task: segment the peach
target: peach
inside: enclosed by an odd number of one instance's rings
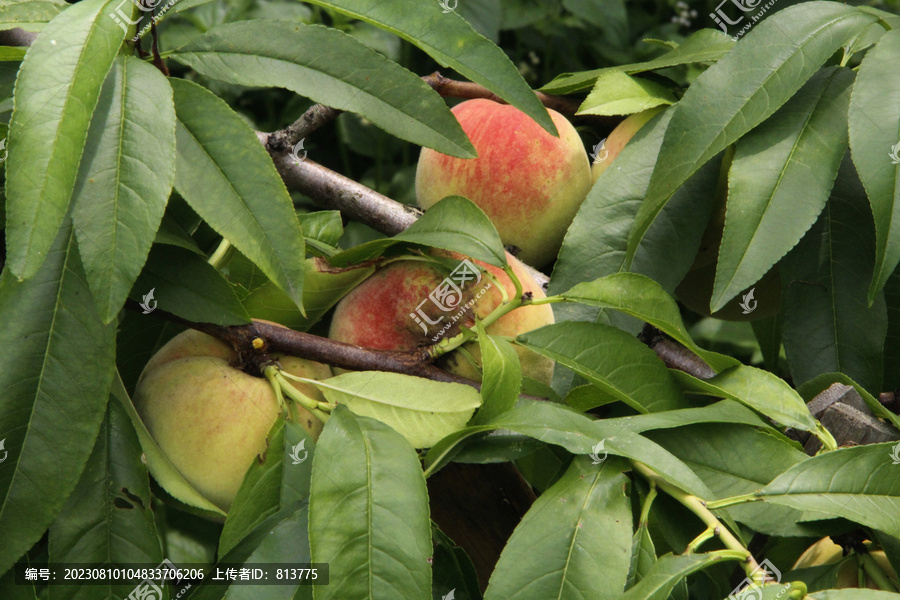
[[[659,106],[642,111],[631,115],[626,118],[614,129],[597,150],[592,167],[592,179],[595,183],[597,178],[606,170],[631,139],[650,119],[661,111],[665,107]]]
[[[134,395],[134,404],[150,434],[175,468],[202,496],[224,511],[228,511],[252,462],[267,450],[267,433],[282,413],[273,390],[267,379],[246,373],[234,366],[237,356],[232,349],[209,335],[189,329],[169,341],[149,360],[140,377]],[[290,356],[280,356],[279,361],[286,372],[311,379],[324,379],[332,376],[329,366]],[[322,422],[302,407],[294,405],[293,418],[315,439],[322,430]],[[147,453],[148,467],[159,483],[166,489],[165,473]],[[291,383],[304,394],[317,400],[325,400],[312,384]]]
[[[416,192],[419,205],[425,210],[447,196],[458,195],[467,197],[483,210],[495,226],[504,244],[515,246],[520,250],[518,257],[526,263],[539,267],[550,263],[559,251],[564,235],[591,186],[590,165],[582,142],[573,126],[559,113],[548,110],[560,134],[555,138],[517,108],[484,99],[475,99],[463,102],[453,108],[453,112],[479,154],[476,159],[462,159],[448,156],[427,148],[422,148],[416,174]]]
[[[329,335],[332,339],[370,348],[396,350],[410,350],[422,345],[432,344],[459,333],[461,325],[474,325],[473,315],[483,319],[502,303],[502,293],[485,274],[480,274],[480,281],[470,280],[461,289],[462,293],[444,297],[432,294],[448,278],[447,274],[432,264],[415,260],[406,260],[393,263],[377,271],[343,298],[336,308]],[[487,332],[494,335],[514,336],[554,322],[552,310],[549,305],[529,305],[511,311],[489,326]],[[549,384],[553,373],[553,362],[524,348],[516,347],[525,376]],[[442,359],[441,364],[450,371],[472,379],[480,379],[478,372],[467,359],[455,351]],[[507,258],[526,292],[538,299],[546,295],[519,261],[507,253]],[[501,269],[473,261],[493,274],[503,285],[510,299],[516,294],[513,283]],[[463,346],[480,364],[480,351],[477,343],[471,342]]]

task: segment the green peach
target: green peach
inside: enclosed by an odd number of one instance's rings
[[[237,356],[232,349],[209,335],[189,329],[169,341],[147,363],[135,389],[134,404],[150,434],[175,468],[200,494],[224,511],[228,511],[252,462],[267,451],[267,434],[281,413],[274,391],[266,379],[251,375],[235,367]],[[295,357],[276,355],[285,371],[298,376],[319,380],[332,376],[329,366]],[[322,430],[322,422],[303,408],[296,406],[295,418],[315,439]],[[166,488],[165,474],[148,454],[148,468],[161,485]],[[291,382],[304,394],[318,400],[325,400],[313,385]]]

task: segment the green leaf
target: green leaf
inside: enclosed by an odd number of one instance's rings
[[[0,6],[0,30],[19,28],[29,31],[41,31],[47,23],[69,5],[62,0],[8,0]]]
[[[629,264],[649,227],[674,192],[703,164],[770,116],[792,96],[846,40],[876,20],[852,7],[830,2],[808,2],[781,10],[757,25],[728,55],[700,75],[677,105],[661,148],[658,161],[649,185],[646,200],[639,212],[629,239],[627,260]]]
[[[838,371],[844,373],[875,394],[881,391],[883,361],[882,355],[887,327],[886,305],[881,291],[870,306],[866,297],[875,263],[875,237],[872,217],[862,188],[848,157],[846,156],[830,200],[814,228],[782,262],[780,269],[784,288],[782,304],[784,322],[782,339],[793,382],[796,386],[824,372]]]
[[[807,455],[782,436],[773,435],[770,431],[735,424],[709,423],[651,432],[647,435],[685,463],[701,478],[718,498],[747,494],[759,490],[789,468],[807,459]],[[764,506],[760,502],[728,507],[728,512],[733,518],[746,524],[754,530],[776,536],[793,536],[815,535],[802,523],[804,512],[785,507]],[[822,518],[814,513],[805,513],[808,518]]]
[[[246,312],[254,318],[270,320],[294,329],[305,331],[317,322],[350,291],[374,272],[375,267],[370,265],[351,267],[345,269],[333,268],[324,260],[317,257],[305,260],[306,273],[304,277],[303,305],[306,310],[306,317],[301,313],[291,299],[275,285],[268,281],[256,288],[242,300]]]
[[[489,426],[515,431],[545,442],[561,446],[573,454],[592,454],[599,443],[604,443],[600,448],[611,454],[642,462],[673,484],[701,498],[711,498],[711,492],[694,473],[672,455],[648,439],[618,427],[607,426],[603,421],[595,421],[562,405],[540,401],[520,400],[516,408],[501,415],[490,422]]]
[[[5,62],[20,62],[24,59],[27,49],[23,47],[12,47],[2,46],[0,49],[0,61]]]
[[[887,281],[884,291],[888,322],[888,327],[884,345],[884,366],[883,370],[884,376],[883,389],[900,389],[900,270],[896,270]]]
[[[89,284],[101,317],[107,323],[116,317],[144,263],[162,219],[175,176],[175,117],[171,88],[157,68],[136,58],[122,56],[117,59],[103,86],[91,125],[72,198],[74,225]]]
[[[789,384],[772,373],[744,365],[740,365],[726,370],[709,379],[702,380],[677,370],[670,371],[689,391],[736,400],[758,411],[782,425],[812,432],[818,436],[824,431],[821,426],[812,416],[804,401]]]
[[[401,434],[416,448],[430,447],[442,438],[464,427],[481,403],[481,397],[475,389],[463,384],[439,382],[402,374],[377,371],[346,372],[325,381],[307,380],[319,388],[329,402],[345,405],[356,414],[376,419],[385,423]]]
[[[226,518],[224,527],[219,538],[218,557],[224,557],[268,517],[282,510],[286,510],[308,499],[312,464],[316,443],[300,424],[278,418],[266,438],[268,450],[260,460],[254,461],[248,471]],[[293,449],[297,447],[296,458]]]
[[[709,567],[724,560],[737,560],[737,558],[728,559],[720,555],[706,554],[678,555],[666,554],[659,559],[641,581],[631,588],[623,595],[619,596],[620,600],[667,600],[677,584],[684,578],[693,573]]]
[[[416,0],[311,0],[312,4],[328,7],[355,18],[365,21],[401,37],[422,50],[444,67],[449,67],[472,81],[482,85],[513,106],[527,114],[551,134],[558,135],[549,114],[526,83],[513,64],[500,48],[474,31],[464,19],[453,11],[445,12],[439,2],[423,2]]]
[[[226,513],[206,499],[185,480],[183,476],[172,464],[156,443],[137,413],[120,377],[116,374],[112,387],[112,393],[121,403],[129,417],[137,434],[148,464],[152,464],[156,473],[165,473],[164,479],[167,483],[166,492],[177,500],[207,513],[215,518],[224,517]]]
[[[9,155],[6,162],[7,260],[11,273],[21,279],[29,278],[36,273],[47,255],[67,212],[88,132],[89,124],[105,78],[112,65],[124,34],[110,16],[114,0],[84,0],[62,12],[48,24],[31,46],[18,72],[8,142]]]
[[[5,349],[0,354],[0,436],[9,455],[0,469],[0,540],[0,573],[4,572],[38,540],[60,510],[67,496],[72,492],[90,455],[105,412],[114,367],[115,324],[103,325],[93,304],[71,229],[67,224],[58,233],[41,267],[31,279],[19,283],[7,267],[0,276],[0,347]]]
[[[328,106],[362,115],[389,133],[416,144],[429,147],[449,155],[464,158],[475,158],[476,152],[442,98],[420,78],[341,31],[323,26],[307,25],[293,21],[254,20],[229,23],[215,27],[176,50],[171,56],[207,77],[229,83],[255,87],[283,87]]]
[[[176,142],[177,156],[175,186],[192,208],[212,227],[252,261],[302,309],[302,294],[305,251],[302,233],[289,195],[269,156],[247,123],[214,94],[194,83],[179,79],[169,79],[173,89],[177,119],[176,126]]]
[[[428,560],[432,553],[431,533],[427,492],[424,478],[415,452],[406,440],[386,425],[372,419],[356,415],[340,405],[332,414],[320,436],[313,464],[309,518],[309,530],[313,561],[330,563],[330,585],[314,588],[316,600],[359,598],[402,598],[420,600],[431,598],[431,572]]]
[[[432,594],[444,599],[452,590],[454,593],[454,600],[482,600],[481,591],[475,570],[471,560],[463,549],[458,546],[432,523],[432,530],[434,549],[432,572],[433,576]]]
[[[714,29],[702,29],[695,32],[676,48],[650,61],[575,73],[565,73],[558,76],[540,89],[541,91],[554,94],[567,94],[585,90],[593,86],[600,77],[612,71],[618,71],[628,74],[632,74],[686,64],[713,62],[719,60],[729,52],[735,44],[731,36]]]
[[[221,325],[238,325],[250,323],[250,318],[231,287],[215,268],[192,252],[177,246],[155,245],[151,251],[146,265],[130,293],[132,300],[145,303],[151,311],[157,307],[190,321],[215,323]],[[152,291],[154,296],[145,300],[145,296]]]
[[[515,406],[521,388],[522,372],[520,362],[513,346],[507,340],[487,334],[482,323],[479,320],[476,324],[482,361],[482,385],[481,392],[483,403],[474,420],[475,424],[483,423]]]
[[[605,424],[612,426],[618,426],[629,431],[640,433],[647,431],[680,427],[687,425],[705,423],[727,423],[748,425],[756,427],[770,427],[756,412],[733,400],[722,400],[709,405],[695,408],[689,408],[632,416],[604,419]]]
[[[116,400],[108,403],[108,410],[92,453],[77,485],[49,530],[49,561],[55,563],[160,563],[163,558],[163,550],[152,510],[148,471],[141,461],[141,448],[136,434],[125,411]],[[61,586],[53,590],[53,600],[64,600],[126,597],[135,587],[134,581],[120,584]]]
[[[683,323],[677,303],[658,283],[647,277],[633,273],[618,273],[592,281],[578,284],[566,292],[559,294],[564,299],[603,308],[612,308],[642,320],[661,330],[697,354],[716,371],[726,369],[738,363],[735,359],[702,349],[693,342]]]
[[[291,562],[295,564],[311,562],[308,531],[309,510],[306,502],[295,504],[268,517],[227,554],[219,558],[219,562],[243,564],[250,567],[255,564],[268,565],[269,570],[277,563]],[[237,583],[229,585],[211,581],[192,590],[190,600],[257,600],[261,598],[268,600],[311,600],[310,587],[290,584],[276,585]]]
[[[657,82],[641,78],[633,77],[619,70],[610,70],[603,73],[599,76],[592,91],[580,106],[576,115],[628,115],[662,105],[673,104],[676,100],[671,90]]]
[[[876,294],[883,286],[900,261],[900,163],[892,159],[900,154],[900,75],[896,67],[896,58],[900,49],[900,30],[895,29],[884,34],[875,46],[868,51],[862,61],[852,94],[849,112],[849,134],[853,161],[868,195],[875,221],[876,237],[876,264],[868,295],[869,305],[873,302]]]
[[[323,210],[298,215],[305,236],[307,241],[312,240],[328,246],[336,247],[338,244],[343,233],[343,228],[342,217],[340,211],[334,210]]]
[[[541,495],[524,516],[502,551],[485,594],[485,600],[512,600],[542,598],[566,598],[589,597],[601,600],[618,598],[624,588],[630,560],[631,508],[628,490],[631,484],[622,471],[628,469],[627,461],[613,458],[596,465],[586,456],[574,460],[562,478]]]
[[[900,521],[896,518],[900,510],[900,479],[896,474],[897,465],[892,463],[893,442],[843,448],[817,455],[795,466],[779,476],[757,494],[763,501],[792,507],[801,510],[809,510],[849,519],[866,526],[881,530],[895,537],[900,537]]]
[[[729,175],[729,190],[724,230],[719,251],[715,282],[711,300],[711,312],[717,311],[736,295],[757,281],[800,240],[824,208],[847,146],[846,113],[855,74],[848,68],[832,67],[820,71],[775,114],[739,141]]]
[[[651,349],[631,335],[617,328],[597,323],[564,322],[544,327],[521,335],[516,341],[533,351],[568,367],[584,377],[607,394],[623,402],[640,413],[665,411],[685,406],[685,399],[663,363]]]
[[[507,264],[505,250],[496,229],[481,209],[471,201],[461,196],[447,196],[433,206],[419,219],[408,228],[392,238],[374,240],[355,247],[331,258],[330,263],[341,266],[363,261],[382,255],[387,248],[402,242],[425,245],[457,252],[492,265],[502,267]]]
[[[626,582],[626,587],[632,587],[644,578],[651,570],[657,559],[655,546],[646,521],[642,521],[632,536],[631,553],[631,557],[628,575]]]

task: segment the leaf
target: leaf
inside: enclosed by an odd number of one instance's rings
[[[106,75],[112,65],[124,34],[109,16],[109,7],[117,0],[85,0],[68,8],[51,21],[34,41],[20,67],[15,87],[14,108],[9,125],[6,191],[7,205],[7,260],[11,274],[22,280],[34,276],[48,253],[66,214],[88,132],[90,120]]]
[[[304,213],[299,216],[304,235],[307,241],[313,240],[322,244],[334,247],[337,246],[343,233],[342,217],[340,211],[334,210],[323,210],[309,213]]]
[[[117,59],[103,86],[91,125],[72,198],[74,226],[90,287],[102,319],[107,323],[116,317],[144,263],[162,219],[175,176],[175,116],[171,89],[158,69],[136,58],[123,56]]]
[[[667,429],[702,423],[726,423],[748,425],[755,427],[770,427],[756,412],[733,400],[722,400],[709,405],[695,408],[689,408],[632,416],[604,419],[604,423],[609,426],[616,426],[637,433],[661,429]]]
[[[631,557],[628,575],[626,582],[626,588],[632,587],[647,575],[657,560],[655,547],[649,531],[649,527],[647,521],[642,521],[632,536],[631,553]]]
[[[207,322],[222,325],[240,325],[250,323],[250,318],[231,288],[217,270],[195,254],[180,247],[165,245],[155,245],[151,251],[146,265],[129,296],[136,302],[142,302],[145,295],[152,290],[154,302],[147,304],[151,310],[158,308],[193,322]]]
[[[141,446],[127,415],[119,403],[114,400],[109,402],[107,412],[90,458],[75,489],[67,500],[60,514],[49,528],[49,561],[55,563],[90,563],[95,564],[150,563],[159,564],[163,558],[163,549],[154,519],[147,468],[141,462]],[[62,586],[53,590],[53,600],[87,599],[125,597],[135,588],[134,582],[118,584]]]
[[[173,89],[177,119],[176,126],[176,143],[177,157],[175,186],[188,203],[206,222],[253,262],[302,309],[302,294],[305,251],[302,233],[289,195],[268,154],[259,143],[252,129],[218,97],[195,83],[179,79],[169,79]]]
[[[350,291],[374,272],[375,267],[370,265],[337,269],[333,268],[324,260],[317,258],[306,259],[304,264],[306,271],[304,278],[303,303],[306,310],[306,316],[300,313],[296,305],[287,295],[271,282],[267,281],[255,289],[243,299],[243,305],[248,314],[254,318],[270,320],[294,329],[305,331],[317,322]]]
[[[152,465],[157,474],[163,473],[167,483],[166,492],[175,499],[191,507],[203,511],[214,518],[222,518],[226,513],[206,499],[185,480],[183,476],[172,464],[156,443],[139,416],[118,374],[113,382],[111,393],[120,401],[130,419],[139,439],[148,464]]]
[[[218,555],[222,559],[266,519],[277,512],[289,509],[309,499],[309,495],[312,460],[315,454],[316,443],[300,424],[278,418],[266,438],[268,449],[262,459],[253,462],[248,471],[226,518],[224,527],[219,538]],[[298,452],[301,462],[295,464],[291,452],[301,444],[304,449]]]
[[[68,6],[63,0],[8,0],[0,6],[0,30],[5,30],[13,28],[20,28],[26,31],[41,31],[47,23]]]
[[[882,355],[887,326],[886,304],[880,291],[871,307],[866,300],[874,266],[875,244],[874,228],[863,190],[849,160],[846,156],[830,200],[815,227],[782,262],[781,270],[784,292],[782,301],[784,322],[782,338],[791,375],[796,386],[824,372],[841,371],[875,394],[881,391],[883,361]]]
[[[524,516],[502,551],[485,593],[485,599],[515,600],[519,599],[592,597],[600,600],[618,598],[624,588],[630,559],[629,544],[632,531],[629,492],[630,482],[622,471],[628,469],[627,461],[613,458],[596,465],[585,456],[574,460],[562,478],[542,494]]]
[[[18,282],[7,267],[0,276],[0,346],[5,349],[0,355],[0,436],[9,455],[0,469],[0,540],[0,573],[4,572],[39,539],[61,509],[66,498],[73,490],[90,455],[104,415],[114,366],[115,324],[102,325],[93,303],[69,224],[60,230],[41,267],[30,280]],[[65,442],[60,439],[60,432],[65,432]]]
[[[294,567],[311,562],[308,535],[308,502],[295,504],[268,517],[228,553],[219,559],[219,563],[242,564],[251,567],[255,565],[265,565],[269,573],[277,566],[284,566],[288,558]],[[240,581],[229,585],[211,580],[193,589],[189,597],[193,600],[256,600],[263,597],[269,600],[306,600],[312,597],[306,585],[282,583],[274,585],[268,584],[255,585]],[[302,590],[307,593],[301,596],[297,590]]]
[[[463,18],[452,11],[443,11],[440,2],[422,2],[416,0],[312,0],[312,4],[324,6],[374,25],[398,36],[421,49],[442,66],[449,67],[472,81],[482,85],[513,106],[525,113],[553,135],[558,135],[549,114],[526,83],[514,65],[499,47],[475,32]]]
[[[617,273],[593,281],[581,283],[558,295],[567,300],[604,308],[612,308],[642,320],[661,330],[697,354],[715,370],[719,371],[737,364],[736,359],[701,349],[693,342],[683,323],[678,306],[674,299],[662,289],[658,283],[647,277],[633,273]]]
[[[892,463],[892,442],[838,449],[818,455],[800,463],[782,474],[756,494],[764,501],[846,518],[866,526],[881,530],[895,537],[900,537],[900,521],[896,518],[900,508],[900,479],[896,475],[896,465]]]
[[[646,438],[623,429],[608,426],[602,421],[594,421],[561,405],[540,401],[520,400],[516,408],[501,415],[489,423],[491,427],[510,430],[527,435],[547,443],[561,446],[573,454],[591,454],[598,443],[603,442],[603,449],[610,454],[624,457],[644,463],[671,483],[701,498],[711,498],[711,493],[697,476],[672,455]]]
[[[405,598],[416,600],[431,598],[431,572],[428,560],[432,553],[431,533],[426,486],[416,454],[410,445],[391,428],[375,420],[356,415],[340,405],[331,415],[319,439],[313,466],[309,519],[310,542],[313,561],[330,563],[330,585],[314,588],[315,600],[358,598]]]
[[[896,270],[887,281],[884,290],[887,318],[887,332],[885,338],[883,368],[884,378],[883,389],[900,389],[900,270]]]
[[[579,283],[626,270],[625,263],[628,234],[644,198],[660,145],[672,112],[669,108],[640,129],[615,160],[616,168],[607,169],[598,179],[569,228],[552,275],[550,293],[558,293]],[[694,262],[716,194],[720,168],[715,159],[703,167],[680,188],[648,232],[629,270],[646,275],[670,292],[674,290]],[[564,315],[574,311],[562,310]]]
[[[477,424],[483,423],[515,406],[521,388],[522,370],[518,356],[510,343],[502,338],[487,334],[482,323],[479,320],[476,324],[482,361],[482,385],[481,392],[483,403],[473,422]]]
[[[659,154],[659,158],[648,188],[646,200],[639,212],[629,239],[627,260],[629,264],[649,227],[674,192],[703,164],[770,116],[792,96],[846,40],[874,21],[874,17],[847,6],[829,2],[811,2],[781,10],[757,25],[750,34],[727,55],[699,76],[676,106]]]
[[[676,100],[671,90],[656,82],[646,79],[633,77],[619,70],[609,70],[599,75],[592,91],[580,106],[576,115],[628,115],[662,105],[673,104]]]
[[[378,239],[359,245],[331,258],[330,262],[337,266],[343,266],[367,260],[382,255],[386,249],[402,242],[425,245],[457,252],[492,265],[502,267],[507,264],[505,251],[494,226],[480,208],[469,200],[461,196],[448,196],[433,206],[407,229],[392,238]]]
[[[816,600],[896,600],[896,592],[892,592],[866,589],[841,589],[839,590],[826,590],[810,594],[809,598]]]
[[[564,322],[544,327],[521,335],[517,339],[518,343],[575,371],[606,393],[641,413],[666,411],[684,406],[685,400],[664,364],[651,349],[629,334],[613,327],[596,323]]]
[[[900,103],[900,78],[896,66],[896,57],[900,49],[900,31],[895,29],[884,34],[875,46],[868,51],[862,61],[852,94],[849,112],[849,133],[853,162],[868,195],[874,217],[876,234],[876,263],[868,294],[868,303],[872,304],[878,291],[883,287],[900,260],[900,170],[900,164],[892,159],[900,153]]]
[[[420,448],[430,447],[445,436],[464,427],[474,412],[481,404],[481,397],[475,389],[463,384],[439,382],[403,374],[376,371],[346,372],[325,381],[307,380],[319,388],[329,402],[345,405],[357,415],[373,418],[387,424],[406,438],[413,447]]]
[[[736,400],[758,411],[782,425],[808,431],[820,437],[825,430],[812,416],[800,395],[784,381],[772,373],[744,365],[740,365],[726,370],[709,379],[702,380],[677,370],[670,371],[689,391]]]
[[[432,523],[432,531],[434,547],[433,564],[433,585],[432,594],[445,600],[450,592],[454,592],[453,600],[482,600],[481,591],[475,570],[471,560],[463,549],[458,546]]]
[[[711,300],[711,312],[717,311],[736,295],[763,277],[801,238],[815,222],[825,205],[847,146],[846,113],[855,74],[848,68],[832,67],[819,71],[775,114],[739,141],[729,175],[729,190],[724,230],[719,251],[715,282]]]
[[[575,73],[563,73],[542,87],[540,91],[555,94],[567,94],[584,90],[593,86],[599,77],[614,70],[631,74],[685,64],[712,62],[719,60],[729,52],[735,44],[733,38],[715,29],[702,29],[695,32],[677,47],[657,58],[644,62]]]
[[[619,596],[620,600],[666,600],[679,582],[684,578],[693,573],[707,568],[726,559],[723,555],[697,554],[677,556],[670,554],[666,554],[657,561],[643,579],[623,595]]]
[[[717,498],[741,495],[754,492],[763,487],[789,468],[807,459],[807,455],[782,436],[777,436],[764,429],[752,429],[744,425],[717,423],[690,425],[680,428],[650,432],[647,436],[665,448],[691,468],[707,485]],[[775,536],[810,536],[816,533],[802,522],[804,516],[817,519],[822,516],[788,508],[753,503],[728,507],[729,515],[756,531]]]
[[[448,155],[473,159],[477,154],[460,126],[441,97],[419,77],[337,29],[285,20],[252,20],[219,25],[177,49],[171,56],[211,79],[253,87],[283,87],[328,106],[362,115],[389,133],[418,145],[429,147]]]

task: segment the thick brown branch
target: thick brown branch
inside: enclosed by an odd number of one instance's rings
[[[468,99],[482,98],[492,100],[499,103],[506,104],[507,102],[483,86],[477,83],[453,80],[445,77],[438,71],[421,78],[428,84],[441,96]],[[536,91],[535,94],[546,107],[552,109],[565,115],[572,116],[576,113],[581,103],[579,100],[564,96],[555,96]]]

